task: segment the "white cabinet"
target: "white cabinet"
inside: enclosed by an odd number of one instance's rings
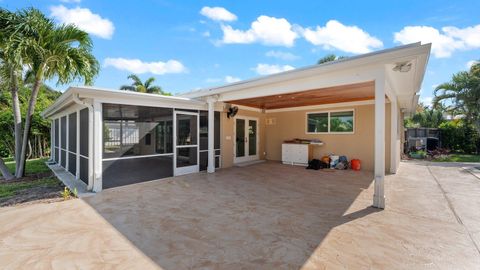
[[[282,161],[284,164],[299,165],[303,166],[308,164],[309,159],[310,155],[310,145],[308,144],[295,144],[283,143],[282,146]]]

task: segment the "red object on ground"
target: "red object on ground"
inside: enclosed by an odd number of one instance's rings
[[[361,163],[359,159],[352,159],[351,162],[351,168],[356,171],[359,171],[361,168]]]

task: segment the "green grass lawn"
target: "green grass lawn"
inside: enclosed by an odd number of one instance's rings
[[[26,167],[25,178],[15,180],[10,182],[0,181],[0,207],[1,207],[34,201],[40,201],[53,199],[60,197],[60,193],[63,189],[63,184],[55,177],[50,174],[41,174],[51,172],[49,168],[46,165],[47,158],[43,158],[39,159],[35,159],[27,160]],[[15,163],[12,158],[8,158],[5,163],[9,170],[13,173],[15,169]]]
[[[49,159],[47,158],[41,158],[39,159],[35,159],[27,160],[25,173],[26,175],[33,174],[41,173],[50,172],[50,169],[46,166],[45,162]],[[6,158],[8,159],[4,159],[6,164],[6,165],[12,173],[14,173],[15,167],[15,163],[12,158]]]
[[[480,155],[476,155],[460,154],[450,154],[450,155],[433,159],[433,161],[438,162],[480,162]]]
[[[0,199],[14,196],[17,192],[35,187],[55,187],[59,185],[59,180],[54,177],[50,177],[48,178],[44,178],[36,180],[25,182],[18,182],[4,183],[0,185]]]

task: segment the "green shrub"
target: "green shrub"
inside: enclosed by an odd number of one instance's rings
[[[410,157],[417,159],[423,159],[425,158],[427,154],[426,151],[422,150],[418,150],[420,151],[414,151],[409,153]]]
[[[442,147],[449,149],[453,151],[471,154],[478,152],[478,147],[480,143],[480,136],[474,127],[470,124],[462,120],[452,120],[454,121],[443,122],[439,127],[441,131],[441,139]]]

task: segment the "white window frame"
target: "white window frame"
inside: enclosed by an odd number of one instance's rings
[[[356,116],[355,109],[341,109],[337,110],[328,110],[316,111],[306,112],[305,117],[305,133],[308,134],[336,134],[347,135],[351,135],[355,134],[356,124]],[[330,118],[331,113],[335,113],[333,112],[352,112],[353,122],[353,131],[349,132],[334,132],[330,131],[330,124],[331,116]],[[328,131],[326,132],[309,132],[308,129],[308,119],[310,114],[318,114],[320,113],[327,113],[328,115]]]

